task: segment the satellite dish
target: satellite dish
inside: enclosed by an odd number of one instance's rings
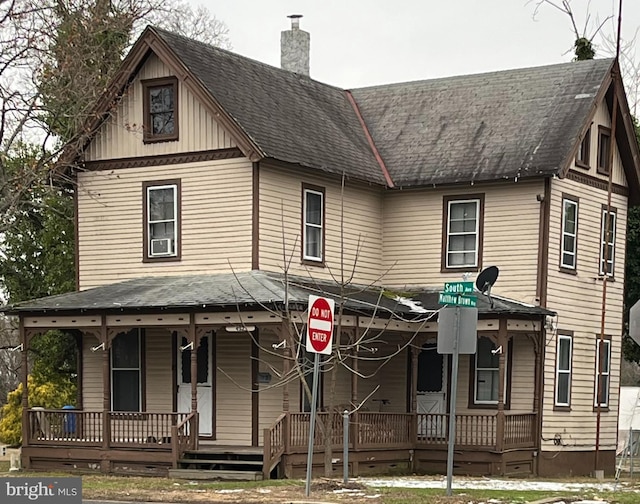
[[[476,287],[480,292],[484,294],[490,292],[491,288],[495,283],[498,277],[499,273],[499,269],[495,266],[491,266],[481,271],[476,280]]]
[[[495,283],[498,277],[499,273],[499,268],[495,266],[491,266],[481,271],[476,280],[476,287],[482,294],[486,294],[488,297],[490,302],[490,306],[493,310],[494,305],[490,293],[492,287]]]

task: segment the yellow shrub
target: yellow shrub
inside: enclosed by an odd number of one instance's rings
[[[58,382],[50,382],[38,383],[30,374],[28,378],[29,394],[29,407],[42,407],[48,409],[59,409],[66,405],[74,405],[76,396],[76,386],[68,380],[62,380]],[[7,402],[0,410],[0,442],[11,445],[20,445],[22,440],[22,427],[21,423],[22,411],[23,384],[21,382],[16,389],[7,395]]]

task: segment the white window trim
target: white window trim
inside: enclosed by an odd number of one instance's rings
[[[459,199],[447,201],[447,230],[446,239],[445,262],[446,268],[458,268],[477,267],[479,259],[479,242],[480,207],[480,199],[476,198],[471,199]],[[469,235],[471,234],[475,234],[476,240],[475,239],[474,258],[474,263],[469,263],[452,265],[449,263],[450,245],[450,236],[458,236]],[[466,203],[476,203],[476,213],[475,228],[473,232],[465,232],[451,233],[450,229],[451,225],[451,206],[457,204],[463,204]],[[463,254],[470,252],[465,250]],[[455,251],[456,254],[461,252]]]
[[[561,246],[561,252],[560,263],[562,268],[575,270],[577,263],[577,240],[578,218],[578,213],[579,207],[577,201],[567,198],[563,198],[562,205],[562,223]],[[567,218],[567,209],[566,205],[571,205],[575,206],[575,232],[571,233],[566,230]],[[574,250],[570,251],[565,249],[565,236],[569,236],[573,238]],[[566,264],[564,261],[566,253],[573,257],[573,264]]]
[[[323,227],[324,219],[324,193],[320,191],[306,188],[304,190],[303,213],[303,241],[302,245],[303,259],[310,261],[321,262],[325,259],[323,257],[324,241],[324,231]],[[320,209],[321,213],[320,218],[320,224],[311,223],[307,221],[307,212],[308,196],[309,194],[318,195],[321,201]],[[309,228],[320,229],[320,243],[319,245],[320,255],[316,257],[307,254],[307,229]]]
[[[116,368],[114,365],[114,354],[112,350],[110,353],[110,361],[111,369],[110,373],[111,397],[111,411],[114,411],[114,398],[115,400],[113,385],[114,381],[113,377],[114,371],[137,371],[139,376],[138,381],[138,408],[137,412],[142,412],[142,365],[141,361],[142,357],[141,350],[141,337],[140,328],[135,328],[138,346],[138,367],[134,368]],[[121,336],[119,335],[115,337]]]
[[[478,365],[477,352],[474,356],[474,405],[497,405],[499,401],[497,399],[493,401],[486,401],[478,399],[478,371],[492,371],[497,372],[499,381],[499,371],[500,373],[499,362],[498,367],[494,368],[479,368]],[[504,377],[505,375],[503,395],[505,404],[507,401],[507,380],[508,359],[505,359],[505,370]],[[508,350],[503,348],[502,351],[507,352]],[[495,342],[488,340],[492,342],[495,348]]]
[[[617,213],[615,210],[607,211],[607,209],[602,209],[601,228],[601,236],[599,264],[599,276],[605,276],[604,265],[604,253],[608,245],[611,245],[612,254],[607,259],[607,263],[611,264],[610,272],[605,273],[608,277],[613,277],[615,273],[616,237],[617,233],[616,231],[617,225]],[[607,213],[613,216],[612,228],[611,233],[611,237],[612,241],[608,243],[605,243],[605,227],[607,220]]]
[[[557,339],[556,354],[556,362],[555,393],[555,406],[570,406],[571,398],[572,372],[573,337],[565,334],[559,334]],[[567,340],[569,344],[568,369],[560,369],[560,348],[562,340]],[[559,391],[559,385],[560,383],[559,376],[564,374],[568,375],[567,390],[567,401],[566,403],[558,401]]]
[[[607,376],[607,387],[605,391],[606,396],[604,401],[600,402],[600,407],[605,407],[606,409],[609,405],[608,399],[609,401],[611,382],[611,341],[608,339],[603,339],[602,342],[605,348],[606,354],[604,362],[606,362],[606,372],[600,372],[601,360],[600,352],[601,344],[600,338],[598,337],[596,345],[596,372],[595,383],[594,406],[598,407],[598,394],[600,387],[600,376]]]
[[[147,248],[146,252],[147,258],[170,257],[177,257],[178,241],[178,189],[176,184],[166,184],[164,185],[152,185],[147,187],[147,192],[146,196],[147,200],[147,215],[145,216],[147,229]],[[151,209],[151,192],[157,190],[161,190],[164,189],[173,189],[173,219],[167,220],[152,221],[150,217]],[[168,254],[158,255],[151,255],[152,229],[152,224],[161,223],[166,223],[169,222],[173,222],[172,252]]]

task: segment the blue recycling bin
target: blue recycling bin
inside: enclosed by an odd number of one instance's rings
[[[68,412],[64,414],[63,420],[64,434],[75,434],[76,428],[76,417],[75,413]],[[63,407],[63,410],[75,410],[75,406],[67,405]]]

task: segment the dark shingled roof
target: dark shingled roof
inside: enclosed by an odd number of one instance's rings
[[[157,28],[152,28],[168,45],[175,54],[267,157],[357,179],[385,184],[384,176],[372,152],[360,123],[344,91],[297,74],[284,70]]]
[[[283,275],[257,271],[236,274],[143,277],[91,289],[28,301],[0,308],[7,314],[65,312],[131,312],[143,310],[195,310],[238,309],[243,310],[282,307],[285,297],[285,283]],[[413,289],[409,292],[403,292],[401,301],[389,290],[363,286],[350,286],[346,291],[346,309],[353,313],[370,314],[374,312],[383,317],[393,313],[407,319],[424,318],[428,313],[439,309],[437,289]],[[339,288],[335,283],[315,281],[309,278],[292,276],[289,280],[288,298],[291,305],[306,306],[309,294],[339,298]],[[488,315],[509,314],[517,316],[534,316],[554,313],[545,309],[502,298],[494,298],[492,308],[487,296],[477,293],[479,313]],[[417,302],[421,309],[415,310],[412,302],[405,299]]]
[[[352,91],[377,147],[396,186],[424,185],[520,178],[558,174],[574,146],[594,104],[595,97],[611,69],[614,60],[606,59],[559,64],[555,65],[356,89]]]

